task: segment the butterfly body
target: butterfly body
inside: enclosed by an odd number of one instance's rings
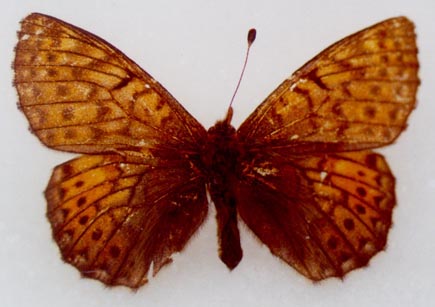
[[[53,238],[59,247],[63,260],[73,265],[85,276],[97,279],[108,285],[121,285],[137,288],[144,284],[164,266],[172,261],[171,254],[181,251],[206,218],[208,211],[207,192],[215,205],[220,259],[232,270],[243,258],[238,225],[242,220],[272,253],[311,280],[340,277],[357,268],[364,267],[372,257],[385,247],[395,204],[395,179],[384,157],[371,150],[392,143],[405,128],[407,119],[415,106],[417,89],[419,84],[417,50],[413,23],[404,17],[388,19],[347,37],[324,50],[277,87],[236,130],[231,124],[231,107],[226,118],[207,130],[181,106],[164,87],[115,47],[93,34],[53,17],[35,13],[26,17],[22,23],[13,66],[20,107],[29,122],[32,131],[44,145],[54,149],[77,153],[82,155],[55,167],[46,189],[47,215],[52,227]],[[256,33],[250,30],[251,42]]]
[[[229,122],[229,120],[223,120],[218,122],[208,130],[206,149],[202,156],[204,161],[204,171],[209,174],[208,177],[210,195],[216,208],[216,217],[218,229],[219,255],[222,261],[232,270],[240,262],[242,255],[239,232],[237,224],[237,201],[235,191],[239,179],[238,170],[242,153],[242,149],[238,140],[236,129]]]

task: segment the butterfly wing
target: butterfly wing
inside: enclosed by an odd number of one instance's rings
[[[57,19],[39,14],[31,14],[22,21],[14,64],[15,74],[14,82],[19,94],[19,104],[36,136],[47,146],[58,150],[96,154],[91,156],[86,155],[56,167],[46,190],[48,213],[54,236],[64,260],[74,265],[83,275],[98,279],[108,285],[124,285],[135,289],[148,281],[148,270],[156,274],[164,264],[169,263],[171,254],[181,250],[207,214],[207,202],[204,178],[195,163],[206,135],[205,129],[154,79],[114,47],[94,35]]]
[[[333,276],[341,277],[351,270],[366,265],[371,257],[384,248],[391,223],[392,210],[395,204],[394,179],[383,157],[370,151],[363,151],[324,155],[299,156],[293,159],[279,159],[266,156],[256,158],[255,167],[244,165],[245,172],[238,191],[238,208],[240,216],[247,225],[272,252],[308,278],[318,280]]]
[[[267,150],[287,150],[301,152],[323,151],[356,150],[378,147],[391,143],[404,130],[408,116],[414,107],[417,88],[419,84],[417,50],[413,23],[406,18],[400,17],[382,22],[348,37],[334,44],[307,63],[279,86],[253,113],[241,126],[238,131],[241,140],[250,148],[267,148]]]
[[[154,275],[166,264],[171,262],[171,254],[182,250],[188,240],[202,223],[207,213],[207,201],[203,181],[199,175],[193,175],[188,161],[167,161],[155,159],[139,163],[136,156],[106,155],[85,155],[55,167],[45,193],[48,204],[47,216],[51,223],[54,239],[58,243],[63,259],[76,267],[85,276],[98,279],[108,285],[124,285],[135,289],[147,282],[150,272]]]
[[[103,40],[83,30],[52,17],[34,13],[23,19],[16,51],[16,56],[13,65],[15,72],[14,82],[19,94],[19,105],[28,119],[32,130],[45,145],[55,149],[83,153],[98,153],[110,150],[124,150],[155,146],[157,144],[180,146],[184,148],[196,147],[198,142],[205,137],[205,129],[155,80],[121,52]]]
[[[365,265],[372,256],[384,248],[391,223],[392,210],[395,204],[394,179],[384,158],[380,155],[366,150],[392,143],[405,128],[407,118],[415,105],[418,83],[418,68],[417,51],[413,24],[407,18],[399,17],[382,22],[348,37],[331,46],[307,63],[276,89],[239,128],[238,135],[244,149],[246,159],[241,168],[238,209],[242,219],[271,251],[310,279],[317,280],[332,276],[343,277],[348,271]]]

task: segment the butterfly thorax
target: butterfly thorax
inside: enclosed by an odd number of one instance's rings
[[[237,225],[237,217],[236,200],[234,187],[236,186],[236,170],[240,154],[240,145],[237,138],[237,134],[235,129],[227,120],[219,121],[207,131],[207,142],[202,156],[202,160],[204,167],[207,171],[210,195],[215,205],[217,211],[216,215],[218,227],[219,251],[219,255],[222,261],[232,270],[240,261],[242,257],[242,251],[240,245],[239,233]]]
[[[223,177],[229,177],[234,175],[239,155],[239,145],[235,128],[223,121],[218,121],[215,125],[210,128],[207,133],[207,144],[203,156],[203,162],[207,170],[210,172],[209,177],[212,184],[221,184]]]

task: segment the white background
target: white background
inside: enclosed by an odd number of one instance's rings
[[[0,12],[0,86],[1,100],[0,121],[1,129],[0,190],[0,306],[336,306],[435,306],[435,78],[435,1],[412,0],[374,1],[369,0],[297,1],[222,0],[218,1],[132,1],[55,0],[51,1],[1,1]],[[381,20],[398,15],[406,15],[416,23],[421,66],[420,77],[422,82],[418,95],[418,106],[409,119],[409,126],[395,144],[380,151],[385,154],[396,177],[398,206],[394,212],[394,225],[390,232],[387,250],[375,256],[368,267],[351,272],[344,280],[332,279],[314,284],[274,257],[257,241],[246,227],[242,226],[241,233],[244,259],[231,274],[217,257],[216,228],[212,210],[207,221],[183,252],[175,257],[174,263],[164,269],[147,285],[134,292],[124,287],[108,288],[95,280],[82,279],[73,267],[62,262],[57,247],[51,238],[50,226],[45,217],[45,200],[42,193],[54,166],[74,156],[46,149],[28,130],[28,123],[16,107],[17,97],[13,86],[11,65],[19,20],[34,11],[52,15],[95,33],[115,45],[155,77],[207,128],[223,116],[237,81],[245,52],[247,29],[256,26],[258,33],[244,81],[235,102],[235,118],[233,122],[236,126],[285,78],[328,45],[354,32]]]

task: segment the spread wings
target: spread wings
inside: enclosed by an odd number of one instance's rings
[[[82,274],[98,279],[109,285],[124,285],[134,288],[146,283],[151,266],[154,274],[171,259],[171,254],[181,250],[204,219],[207,209],[204,174],[197,167],[201,162],[201,147],[207,140],[206,131],[161,85],[113,46],[90,33],[49,16],[32,14],[23,20],[13,65],[20,106],[37,137],[47,146],[55,149],[88,154],[56,167],[47,188],[48,217],[64,260],[76,266]],[[243,157],[238,163],[239,179],[235,188],[239,215],[272,252],[309,278],[317,280],[332,276],[342,276],[351,270],[365,265],[373,255],[384,248],[395,203],[394,179],[383,156],[366,150],[392,143],[405,128],[407,119],[415,104],[418,64],[413,23],[403,17],[388,20],[361,31],[329,47],[286,80],[262,103],[237,131]]]

